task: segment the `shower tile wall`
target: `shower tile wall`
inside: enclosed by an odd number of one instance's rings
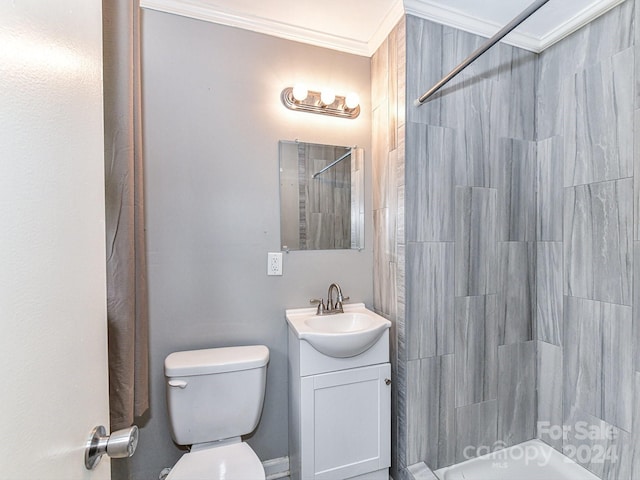
[[[490,51],[422,107],[413,107],[412,102],[482,42],[483,38],[408,15],[407,22],[407,50],[406,201],[407,281],[405,287],[407,307],[405,344],[408,372],[428,366],[428,378],[444,378],[437,395],[429,395],[414,405],[415,389],[428,392],[431,388],[409,375],[407,399],[407,429],[398,440],[407,444],[404,466],[425,462],[432,470],[476,456],[479,449],[522,442],[535,436],[535,371],[534,316],[535,312],[536,152],[534,114],[536,55],[503,44]],[[447,431],[432,429],[434,415],[444,415]],[[428,436],[429,442],[415,442],[420,435]]]
[[[536,149],[534,124],[536,55],[501,44],[444,89],[447,93],[416,109],[412,101],[480,44],[482,38],[408,15],[372,58],[374,121],[374,193],[377,242],[375,256],[376,308],[394,321],[396,375],[394,405],[398,419],[394,429],[394,478],[404,478],[405,467],[422,462],[435,469],[475,456],[478,447],[493,448],[498,441],[509,445],[534,437],[536,413],[534,319],[536,300]],[[402,44],[406,37],[406,57]]]
[[[412,271],[405,272],[405,176],[404,164],[405,150],[405,24],[402,20],[394,29],[372,57],[371,63],[372,83],[372,128],[374,133],[372,142],[374,249],[374,310],[392,321],[391,336],[391,358],[394,387],[392,391],[392,469],[394,478],[400,479],[397,459],[404,458],[407,442],[398,442],[398,431],[406,431],[406,415],[399,413],[405,411],[408,403],[406,386],[407,370],[405,347],[406,339],[415,337],[405,333],[405,276],[412,275]],[[428,375],[431,371],[420,372],[412,371],[410,375]],[[431,419],[438,422],[440,417],[435,416]]]
[[[411,16],[400,23],[372,59],[374,136],[375,308],[394,321],[393,359],[395,380],[393,477],[397,479],[410,478],[409,471],[422,471],[421,462],[435,469],[475,456],[477,448],[516,444],[536,436],[574,458],[605,480],[640,479],[640,282],[633,283],[633,271],[640,272],[640,155],[634,153],[640,146],[640,36],[640,0],[628,0],[539,55],[499,43],[420,108],[412,102],[483,41],[479,37]],[[583,426],[612,435],[584,435]]]
[[[536,99],[538,154],[536,331],[538,343],[538,436],[575,459],[604,480],[640,479],[640,448],[634,448],[640,438],[638,397],[633,395],[640,364],[633,357],[639,350],[638,335],[638,281],[633,289],[633,271],[638,265],[638,208],[639,190],[634,171],[634,120],[638,120],[638,74],[634,74],[638,41],[638,1],[629,0],[539,55]],[[581,425],[611,434],[585,438],[580,432]],[[548,429],[548,425],[563,426],[567,434],[564,439]]]

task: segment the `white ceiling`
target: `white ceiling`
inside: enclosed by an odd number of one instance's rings
[[[399,19],[406,13],[488,37],[495,33],[534,1],[532,0],[171,0],[141,0],[142,7],[176,14],[250,30],[359,55],[371,56]],[[563,38],[624,0],[551,0],[502,41],[513,45],[538,52]]]

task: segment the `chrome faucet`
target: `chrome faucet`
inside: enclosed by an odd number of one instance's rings
[[[327,310],[331,311],[334,310],[338,310],[343,314],[343,305],[342,307],[343,297],[342,292],[340,287],[337,283],[332,283],[329,287],[327,297]],[[337,295],[336,303],[334,304],[333,300],[332,293],[335,288]]]
[[[329,286],[326,306],[322,299],[312,299],[310,303],[318,305],[317,310],[317,315],[322,315],[340,313],[344,313],[343,306],[343,302],[349,299],[349,297],[344,297],[340,286],[334,282]],[[333,290],[336,290],[336,299],[335,304],[333,298]]]

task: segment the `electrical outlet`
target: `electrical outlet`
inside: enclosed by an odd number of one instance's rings
[[[269,252],[268,254],[267,275],[272,276],[282,276],[282,263],[283,257],[282,252]]]

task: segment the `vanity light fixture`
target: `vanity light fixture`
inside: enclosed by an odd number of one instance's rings
[[[281,94],[281,99],[283,103],[288,109],[300,111],[353,119],[358,117],[360,113],[359,96],[355,93],[351,93],[346,96],[336,95],[332,89],[326,89],[321,92],[308,90],[304,85],[298,84],[293,87],[288,87],[283,90]]]

